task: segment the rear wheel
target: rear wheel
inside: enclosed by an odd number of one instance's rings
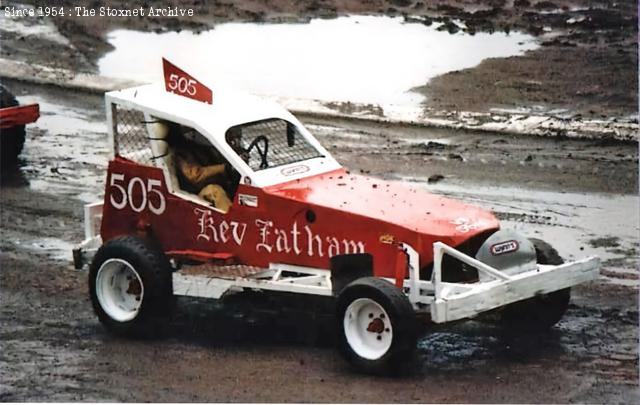
[[[342,354],[349,363],[360,371],[372,374],[390,374],[398,372],[410,359],[416,345],[416,321],[412,306],[404,293],[386,280],[373,277],[365,277],[348,284],[338,297],[337,312],[338,329],[340,333],[339,341]]]
[[[522,301],[511,304],[504,308],[501,318],[501,322],[505,327],[516,330],[533,331],[543,331],[549,329],[559,321],[563,316],[568,308],[570,300],[570,287],[550,293],[538,296]],[[564,262],[555,249],[547,243],[539,239],[531,238],[530,240],[534,244],[538,264],[560,265]]]
[[[108,331],[118,335],[138,337],[150,337],[156,335],[161,320],[166,318],[171,307],[172,293],[172,274],[170,265],[163,252],[153,246],[146,241],[132,236],[126,236],[113,239],[105,243],[97,252],[92,262],[89,275],[89,285],[90,295],[94,310],[100,321]]]
[[[16,163],[19,155],[23,148],[26,134],[24,125],[20,125],[1,130],[0,139],[0,161],[2,168],[10,167]],[[0,85],[0,108],[14,107],[20,105],[14,96],[4,86]]]

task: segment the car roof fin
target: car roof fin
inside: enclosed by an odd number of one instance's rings
[[[206,86],[192,76],[169,61],[165,58],[162,58],[164,79],[165,87],[166,91],[199,101],[208,104],[212,104],[212,91]]]

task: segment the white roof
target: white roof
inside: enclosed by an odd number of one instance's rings
[[[227,129],[235,125],[271,118],[280,118],[298,123],[293,115],[277,103],[251,95],[223,88],[216,88],[213,92],[212,105],[172,93],[166,91],[163,83],[156,83],[110,92],[106,94],[107,99],[117,100],[117,103],[140,108],[154,115],[170,118],[174,121],[205,128],[211,134],[218,136],[223,136]]]

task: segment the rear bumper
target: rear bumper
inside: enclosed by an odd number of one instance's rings
[[[89,263],[102,243],[99,233],[102,217],[103,202],[98,202],[97,203],[87,204],[84,207],[84,227],[85,239],[72,250],[73,256],[74,267],[79,270]]]

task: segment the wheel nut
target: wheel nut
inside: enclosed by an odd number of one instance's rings
[[[377,340],[381,340],[382,338],[379,334],[377,337]]]
[[[390,329],[389,328],[385,328],[385,332],[390,332]]]
[[[373,312],[372,314],[371,312],[369,315],[369,318],[373,318],[374,316]]]
[[[386,318],[385,317],[385,314],[383,313],[382,315],[381,313],[379,317],[382,319]]]

